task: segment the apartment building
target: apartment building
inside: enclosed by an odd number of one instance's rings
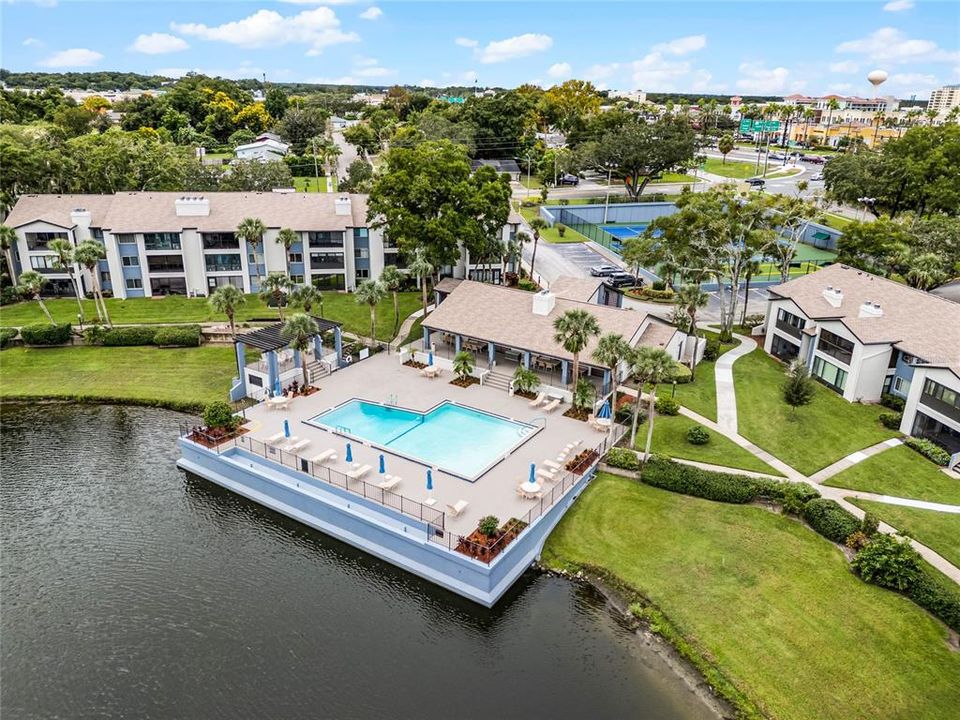
[[[288,271],[296,283],[308,282],[323,290],[350,290],[366,278],[377,278],[385,264],[403,265],[397,248],[367,224],[367,195],[354,194],[277,192],[195,193],[125,192],[112,195],[22,195],[5,222],[17,232],[16,260],[20,271],[31,268],[48,278],[47,293],[73,295],[67,273],[54,267],[48,243],[58,237],[77,243],[90,238],[104,243],[107,257],[98,268],[102,288],[121,298],[174,294],[202,296],[227,283],[250,293],[259,291],[261,278],[270,273]],[[236,228],[244,218],[259,218],[267,228],[261,241],[250,243],[236,236]],[[287,251],[276,239],[282,228],[294,229],[299,240]],[[85,269],[76,267],[83,293],[92,290],[93,282]]]
[[[935,110],[939,115],[944,115],[955,107],[960,106],[960,84],[954,84],[945,86],[931,92],[930,100],[927,106],[929,110]]]
[[[877,402],[883,393],[890,393],[906,401],[900,431],[934,440],[954,455],[954,461],[960,460],[960,304],[844,265],[836,264],[770,289],[764,350],[785,361],[802,359],[817,380],[852,402]]]

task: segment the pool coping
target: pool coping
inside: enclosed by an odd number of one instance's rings
[[[356,396],[329,407],[310,418],[300,421],[306,424],[340,436],[405,460],[468,482],[474,483],[507,458],[511,456],[529,440],[536,436],[545,426],[530,423],[497,413],[481,409],[453,400],[445,399],[422,411],[403,406],[378,402]],[[378,443],[364,437],[343,431],[337,427],[314,421],[315,419],[334,411],[352,402],[361,402],[386,408],[393,408],[421,416],[425,416],[444,405],[453,405],[469,411],[489,416],[518,425],[531,428],[531,432],[521,436],[519,442],[513,444],[505,453],[500,453],[489,463],[473,476],[469,476],[445,466],[430,463],[422,458],[407,454]],[[392,439],[397,439],[414,428],[409,429]]]

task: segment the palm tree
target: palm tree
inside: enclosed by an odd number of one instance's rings
[[[575,386],[579,376],[579,354],[587,345],[591,337],[600,335],[600,327],[595,317],[586,310],[577,309],[568,310],[554,320],[553,326],[555,331],[554,340],[566,351],[573,355],[573,370],[571,382]]]
[[[43,276],[34,271],[28,271],[21,274],[18,285],[21,292],[37,302],[51,324],[56,324],[44,302],[41,297],[41,293],[47,281]]]
[[[298,234],[293,230],[289,228],[284,228],[279,231],[276,240],[276,242],[284,247],[285,270],[289,276],[289,252],[294,244],[300,240]]]
[[[638,398],[634,411],[630,444],[632,448],[635,443],[640,401],[644,385],[650,385],[647,414],[648,426],[643,462],[649,460],[652,440],[657,385],[674,377],[675,371],[675,363],[672,357],[662,348],[643,346],[638,349],[633,358],[632,365],[633,372],[638,381]]]
[[[414,276],[418,278],[421,288],[423,317],[425,318],[427,313],[428,300],[427,281],[433,274],[434,270],[434,266],[426,259],[425,254],[422,250],[418,250],[415,255],[413,260],[408,264],[408,269]]]
[[[319,306],[320,317],[322,317],[323,309],[323,300],[321,291],[309,284],[297,285],[290,293],[289,298],[290,305],[302,307],[305,313],[310,314],[314,304]]]
[[[828,111],[828,116],[826,128],[824,136],[824,144],[828,147],[830,147],[829,132],[832,121],[832,115],[834,111],[839,109],[839,101],[835,98],[830,98],[827,104]]]
[[[286,275],[278,273],[272,273],[263,279],[260,286],[259,297],[266,302],[273,301],[278,310],[280,322],[283,322],[283,307],[285,303],[285,295],[292,288],[292,284],[290,280]]]
[[[357,304],[368,304],[370,311],[371,331],[370,336],[372,341],[376,343],[376,306],[383,300],[386,291],[383,286],[379,281],[368,279],[361,283],[357,288],[355,293]]]
[[[472,374],[474,367],[474,355],[468,351],[462,350],[454,356],[452,363],[453,370],[459,380],[464,380]]]
[[[308,348],[311,337],[319,334],[319,326],[313,318],[304,313],[295,313],[288,318],[281,330],[281,337],[289,341],[289,346],[303,354]],[[309,384],[309,377],[306,363],[301,360],[301,368],[303,376],[303,387],[307,388]]]
[[[530,279],[534,281],[534,272],[535,262],[538,244],[540,237],[540,230],[547,228],[548,226],[547,222],[539,217],[535,217],[528,223],[533,230],[533,249],[530,267]]]
[[[691,380],[695,379],[697,330],[696,325],[696,319],[697,311],[707,305],[709,298],[708,294],[704,292],[698,283],[691,283],[680,288],[676,297],[676,303],[688,317],[688,339],[692,336],[695,340],[692,350],[690,360]]]
[[[520,231],[515,234],[513,239],[506,244],[505,251],[504,265],[501,277],[503,278],[506,273],[506,264],[510,264],[516,272],[520,265],[520,260],[522,256],[522,249],[525,244],[532,242],[532,236],[524,231]]]
[[[258,218],[252,218],[248,217],[243,219],[236,228],[235,234],[240,240],[244,241],[249,245],[259,244],[266,230],[265,224]]]
[[[394,331],[397,331],[399,324],[399,316],[398,293],[400,287],[404,279],[404,275],[400,272],[396,266],[391,264],[384,267],[380,274],[379,281],[382,285],[384,289],[391,292],[394,310]]]
[[[245,296],[241,290],[230,283],[216,289],[211,295],[208,301],[209,305],[217,312],[225,314],[229,322],[232,336],[236,338],[235,325],[235,313],[238,306],[244,304],[246,300]]]
[[[722,164],[725,164],[727,154],[733,150],[735,146],[734,140],[732,134],[726,133],[718,140],[718,148],[723,157]]]
[[[618,385],[617,370],[621,363],[629,358],[632,352],[631,348],[621,334],[609,333],[602,336],[598,341],[597,347],[593,353],[595,359],[610,368],[612,381],[612,410],[615,417],[617,406],[617,389]]]
[[[112,328],[112,325],[103,296],[100,279],[99,265],[100,261],[106,259],[106,250],[102,243],[89,239],[83,241],[75,248],[74,255],[75,261],[87,269],[93,279],[94,298],[100,320]]]
[[[12,249],[17,242],[17,236],[15,231],[12,227],[5,225],[0,225],[0,248],[4,253],[11,285],[16,285],[16,275],[13,260]]]
[[[744,302],[740,325],[745,325],[746,318],[749,301],[749,293],[751,278],[761,273],[762,266],[759,260],[753,259],[744,266],[745,287]]]
[[[804,130],[803,141],[805,145],[807,142],[810,122],[816,115],[816,111],[812,108],[809,107],[804,109],[803,114],[804,126]]]
[[[69,240],[62,238],[58,238],[49,242],[48,249],[55,253],[53,260],[53,264],[55,268],[65,271],[70,281],[75,293],[79,311],[79,316],[83,318],[84,314],[79,285],[74,270],[74,263],[75,259],[74,254],[75,249],[73,245]]]
[[[911,286],[925,291],[936,287],[949,279],[949,274],[945,271],[943,259],[935,253],[924,253],[912,259],[909,270],[906,274],[907,283]]]

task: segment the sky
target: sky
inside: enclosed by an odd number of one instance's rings
[[[268,81],[377,85],[414,84],[429,86],[468,85],[511,87],[530,82],[546,87],[572,77],[590,80],[602,89],[697,93],[780,95],[873,94],[865,75],[878,68],[890,74],[880,93],[925,99],[936,86],[960,82],[960,3],[953,1],[891,0],[848,2],[688,2],[681,0],[650,2],[388,2],[364,0],[304,0],[227,2],[127,0],[108,2],[57,0],[0,0],[0,66],[13,71],[63,71],[115,70],[179,76],[191,71],[232,78],[267,77]]]

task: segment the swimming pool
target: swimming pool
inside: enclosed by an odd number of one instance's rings
[[[352,399],[306,421],[312,424],[343,433],[458,476],[472,480],[510,452],[536,430],[535,426],[446,401],[424,413],[357,399]]]

